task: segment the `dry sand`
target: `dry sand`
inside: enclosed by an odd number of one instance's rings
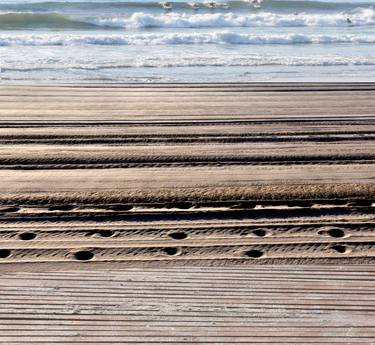
[[[77,86],[0,86],[0,344],[65,344],[127,344],[220,345],[227,344],[370,345],[375,339],[374,279],[375,243],[375,84],[262,84],[221,84],[217,85],[171,85]]]
[[[234,263],[322,263],[345,262],[354,263],[373,262],[375,255],[374,241],[375,159],[375,86],[371,84],[320,84],[290,85],[221,84],[217,85],[129,85],[108,87],[94,86],[0,86],[0,200],[2,205],[0,224],[1,237],[0,264],[3,269],[46,267],[64,269],[76,264],[83,268],[173,264],[220,265]],[[89,261],[91,265],[81,265],[79,261]]]

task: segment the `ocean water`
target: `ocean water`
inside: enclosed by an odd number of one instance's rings
[[[375,1],[340,1],[264,0],[257,6],[249,1],[223,0],[212,3],[195,1],[195,9],[192,2],[180,0],[170,2],[172,9],[164,9],[161,3],[148,0],[0,0],[0,76],[3,83],[53,82],[72,83],[167,82],[333,81],[375,81]]]

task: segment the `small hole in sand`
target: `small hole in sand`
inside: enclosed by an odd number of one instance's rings
[[[169,236],[170,237],[173,239],[178,240],[182,240],[187,238],[187,234],[183,232],[173,232],[175,233],[170,233]]]
[[[6,249],[0,249],[0,258],[6,258],[10,256],[11,252],[10,250]]]
[[[348,250],[347,246],[343,245],[333,245],[331,248],[337,252],[340,253],[346,253]]]
[[[254,230],[252,233],[257,236],[260,237],[264,237],[268,234],[267,233],[266,231],[261,229],[256,229],[258,230]]]
[[[323,230],[318,231],[318,235],[328,235],[335,238],[341,238],[345,236],[345,232],[343,230],[334,228],[335,229]]]
[[[80,251],[75,253],[74,252],[74,257],[76,260],[83,261],[87,261],[91,260],[94,256],[94,254],[92,252],[88,251]]]
[[[161,250],[166,254],[172,256],[179,254],[179,250],[175,247],[167,247]]]
[[[114,234],[115,233],[111,230],[101,230],[97,232],[98,233],[95,233],[101,237],[112,237]]]
[[[331,229],[326,232],[332,237],[336,238],[340,238],[345,236],[345,232],[343,230],[339,229]]]
[[[250,250],[249,250],[245,252],[245,255],[251,258],[258,258],[262,257],[264,253],[262,251],[254,249]]]
[[[26,233],[22,233],[19,235],[19,239],[22,240],[26,241],[35,239],[38,236],[34,233],[30,232],[24,232]]]

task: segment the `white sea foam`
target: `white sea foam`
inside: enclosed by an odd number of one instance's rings
[[[259,35],[235,33],[227,31],[221,31],[209,33],[194,33],[178,32],[174,33],[126,34],[56,34],[0,34],[0,46],[59,46],[64,45],[68,46],[89,45],[171,45],[212,44],[227,44],[260,45],[270,44],[281,45],[304,44],[364,43],[371,44],[375,43],[375,34],[371,35],[350,34],[342,35],[284,34],[277,35],[273,34]]]
[[[147,67],[148,68],[161,68],[166,67],[170,68],[183,67],[245,67],[268,66],[371,66],[375,66],[375,57],[330,55],[302,56],[279,55],[271,56],[255,54],[251,55],[240,55],[242,54],[228,55],[206,54],[200,56],[186,53],[185,56],[162,55],[140,56],[136,58],[124,58],[122,61],[84,56],[80,57],[56,57],[42,63],[36,59],[17,60],[16,58],[9,62],[4,61],[2,68],[3,72],[10,71],[23,71],[54,70],[58,71],[71,70],[112,70]]]

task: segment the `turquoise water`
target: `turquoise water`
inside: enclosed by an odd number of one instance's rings
[[[350,1],[298,1],[264,0],[259,5],[246,1],[220,1],[211,6],[207,3],[197,1],[194,10],[192,2],[177,1],[171,2],[171,10],[165,10],[160,3],[147,1],[99,0],[82,1],[76,0],[45,1],[29,0],[5,0],[0,3],[0,61],[2,82],[198,82],[221,81],[322,81],[375,81],[375,2]]]

